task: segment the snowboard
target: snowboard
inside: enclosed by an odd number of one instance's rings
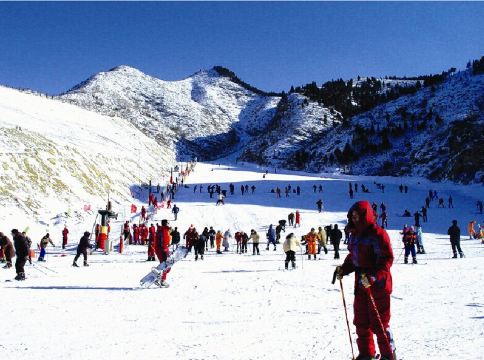
[[[151,271],[140,280],[140,286],[143,288],[147,288],[154,284],[158,280],[159,280],[163,271],[170,268],[178,261],[186,257],[188,253],[188,248],[183,246],[179,246],[168,258],[165,262],[161,263],[157,266],[152,268]]]

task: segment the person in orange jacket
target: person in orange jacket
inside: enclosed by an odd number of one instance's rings
[[[311,259],[311,255],[314,255],[314,260],[316,260],[316,247],[318,236],[314,228],[311,228],[311,231],[306,235],[305,236],[305,241],[307,242],[308,248],[308,257],[309,261]]]
[[[474,239],[475,237],[476,232],[474,226],[476,222],[475,220],[471,220],[468,225],[468,229],[469,239]]]
[[[222,231],[218,230],[215,236],[216,248],[217,255],[218,254],[222,254],[221,250],[220,250],[223,237]]]

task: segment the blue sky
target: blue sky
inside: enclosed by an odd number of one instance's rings
[[[407,3],[373,3],[351,2],[347,3],[245,2],[134,3],[118,2],[96,3],[11,3],[1,2],[0,7],[0,84],[30,88],[52,94],[60,93],[98,72],[123,64],[133,66],[150,75],[166,80],[182,79],[201,69],[208,69],[215,65],[222,65],[232,70],[243,80],[265,91],[281,91],[313,81],[319,84],[340,77],[346,79],[360,75],[382,76],[387,75],[414,75],[440,72],[451,67],[464,68],[467,61],[484,56],[484,3]]]

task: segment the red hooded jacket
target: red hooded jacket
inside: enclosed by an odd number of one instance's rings
[[[355,284],[355,293],[359,289],[363,288],[360,282],[360,274],[365,273],[373,284],[372,288],[375,295],[380,291],[390,294],[392,291],[392,279],[390,269],[394,260],[390,239],[386,231],[377,225],[374,211],[368,201],[359,201],[352,206],[348,213],[350,235],[348,248],[349,252],[342,266],[344,275],[346,275],[354,271],[356,273]],[[357,211],[360,216],[360,220],[358,224],[353,224],[351,217],[352,211]]]

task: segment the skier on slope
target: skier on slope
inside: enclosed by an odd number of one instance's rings
[[[192,246],[196,245],[195,244],[195,241],[198,240],[198,232],[197,234],[193,224],[191,224],[187,231],[184,234],[183,238],[185,239],[186,243],[186,248],[187,246],[189,252],[191,252]]]
[[[238,231],[236,232],[235,232],[234,236],[236,243],[236,253],[239,254],[239,252],[241,253],[242,240],[241,233],[242,232]]]
[[[336,223],[331,231],[331,239],[334,249],[335,254],[334,255],[334,259],[338,259],[340,258],[339,251],[340,242],[342,238],[342,232],[338,229],[338,225]]]
[[[178,231],[177,227],[175,227],[170,233],[172,241],[171,239],[171,241],[173,246],[173,250],[177,249],[179,245],[180,241],[180,234]]]
[[[156,240],[156,230],[153,224],[151,224],[149,228],[148,247],[148,257],[147,261],[155,261],[155,251],[154,244]]]
[[[259,245],[260,237],[258,233],[253,229],[251,229],[251,233],[250,238],[252,240],[253,248],[253,255],[260,255],[259,249]]]
[[[230,243],[229,239],[233,236],[232,235],[229,229],[228,229],[224,232],[223,237],[223,241],[222,245],[224,248],[224,252],[227,252],[229,249]]]
[[[274,251],[276,251],[276,234],[275,229],[274,229],[272,224],[270,224],[269,228],[266,234],[267,241],[267,245],[266,250],[269,250],[269,245],[272,243],[274,247]]]
[[[395,348],[391,331],[389,326],[390,318],[390,295],[392,291],[392,279],[390,269],[393,262],[393,253],[389,236],[386,231],[376,224],[374,213],[368,201],[359,201],[353,205],[348,213],[348,228],[350,229],[349,252],[343,264],[337,267],[335,273],[339,279],[355,271],[354,323],[356,327],[357,343],[359,354],[356,360],[371,360],[375,355],[375,346],[372,334],[376,334],[378,345],[381,355],[381,360],[390,360],[394,359]]]
[[[213,249],[215,245],[215,241],[216,231],[214,230],[212,226],[210,226],[210,228],[208,232],[210,243],[210,248],[212,248]]]
[[[38,261],[43,262],[45,261],[46,249],[49,243],[53,246],[51,247],[55,247],[55,246],[50,237],[49,233],[48,233],[41,239],[40,244],[40,254],[38,260]]]
[[[14,280],[26,280],[24,267],[28,257],[28,246],[27,242],[25,238],[17,229],[13,229],[11,232],[14,241],[14,245],[17,258],[16,259],[15,266],[17,275]]]
[[[13,244],[9,238],[1,232],[0,233],[0,246],[2,250],[4,253],[6,261],[6,265],[2,268],[8,269],[12,267],[12,258],[15,257],[15,252]]]
[[[452,222],[452,226],[448,228],[448,235],[450,236],[450,240],[453,253],[453,258],[457,258],[457,251],[458,251],[461,258],[463,258],[464,254],[460,246],[460,233],[461,235],[460,229],[457,224],[457,220],[453,220]]]
[[[203,240],[205,244],[205,251],[208,251],[209,236],[209,231],[207,227],[205,227],[200,236],[202,238],[203,235]]]
[[[286,236],[286,239],[283,244],[283,249],[286,255],[285,264],[285,268],[287,271],[288,267],[290,261],[292,265],[293,270],[296,266],[296,258],[295,256],[296,252],[300,246],[300,242],[296,236],[295,237],[294,233],[291,233]]]
[[[201,235],[199,235],[195,228],[193,228],[193,231],[191,235],[195,252],[195,259],[197,262],[199,254],[202,261],[204,259],[204,255],[206,243],[206,237],[203,231]]]
[[[216,249],[216,253],[218,254],[222,254],[221,250],[221,247],[223,236],[222,232],[219,229],[216,233],[215,237]]]
[[[295,222],[294,227],[301,226],[301,216],[299,210],[296,210],[295,217]]]
[[[468,229],[469,239],[474,239],[476,234],[475,228],[476,220],[471,220],[468,225]]]
[[[249,236],[243,231],[241,231],[240,234],[242,243],[241,246],[241,254],[243,253],[247,253],[247,245],[249,238]]]
[[[69,231],[66,225],[65,225],[63,230],[62,233],[62,249],[65,249],[65,245],[66,246],[68,241],[68,237]]]
[[[174,221],[176,221],[177,220],[177,216],[180,210],[178,206],[175,203],[172,209],[172,213],[174,214]]]
[[[311,255],[315,256],[314,257],[314,260],[316,260],[316,244],[318,237],[318,235],[313,227],[310,231],[309,233],[305,235],[305,240],[308,246],[308,259],[311,260]]]
[[[320,213],[322,212],[323,204],[323,203],[322,199],[319,199],[316,203],[319,214]]]
[[[164,219],[161,222],[161,236],[158,236],[155,245],[155,252],[158,259],[160,263],[164,262],[168,259],[169,255],[169,246],[171,242],[170,228],[169,225],[168,220]],[[166,278],[171,269],[172,268],[168,267],[164,269],[161,275],[160,281],[154,283],[161,287],[166,287],[170,286],[166,282]]]
[[[87,262],[87,248],[91,249],[93,247],[92,246],[89,241],[90,233],[86,231],[81,238],[78,245],[76,255],[73,261],[73,262],[72,266],[77,267],[78,267],[77,263],[76,262],[82,253],[84,260],[84,261],[83,265],[87,267],[88,266],[89,266]]]
[[[403,240],[405,252],[404,256],[404,263],[408,265],[408,257],[411,252],[413,260],[412,262],[413,264],[417,264],[415,247],[415,244],[417,240],[417,236],[415,230],[413,226],[412,226],[405,228],[404,232],[402,242]]]
[[[422,226],[421,228],[420,226],[416,228],[417,246],[417,254],[426,254],[425,249],[424,251],[423,236]]]
[[[147,213],[145,206],[144,208],[144,204],[141,209],[141,219],[144,221],[146,221],[146,211]]]
[[[320,254],[322,248],[324,251],[326,255],[328,253],[327,246],[327,236],[326,231],[322,228],[324,227],[319,226],[318,229],[318,254]]]

